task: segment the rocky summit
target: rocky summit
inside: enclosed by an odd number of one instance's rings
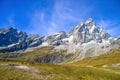
[[[0,29],[0,52],[7,52],[22,51],[20,50],[25,51],[29,49],[32,49],[40,47],[50,46],[54,46],[54,50],[59,51],[64,51],[65,49],[66,53],[64,54],[72,54],[74,58],[74,60],[72,61],[82,59],[86,57],[98,56],[99,55],[108,51],[112,49],[118,48],[120,45],[120,38],[117,38],[111,37],[111,35],[106,32],[106,31],[99,27],[97,25],[93,20],[92,18],[88,18],[85,22],[81,22],[68,33],[61,31],[55,34],[48,36],[44,36],[42,37],[38,35],[32,34],[28,35],[28,34],[22,31],[18,30],[17,29],[12,27]]]
[[[102,29],[97,26],[95,22],[93,22],[92,18],[90,18],[85,22],[86,23],[82,22],[74,28],[71,30],[69,34],[70,34],[70,37],[73,37],[73,40],[71,40],[75,43],[82,43],[80,44],[84,43],[87,43],[93,40],[99,43],[102,43],[104,39],[105,40],[108,40],[110,37],[110,35]]]

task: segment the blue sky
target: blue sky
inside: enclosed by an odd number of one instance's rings
[[[91,17],[96,22],[98,26],[102,27],[104,29],[113,36],[119,36],[120,34],[120,0],[0,0],[0,28],[2,28],[10,26],[15,26],[16,28],[26,32],[29,34],[38,34],[42,36],[44,35],[48,35],[53,34],[60,31],[64,31],[68,32],[74,27],[82,21],[85,21],[86,19]]]

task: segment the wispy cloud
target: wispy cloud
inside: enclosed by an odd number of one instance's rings
[[[64,1],[66,0],[56,0],[56,1],[50,9],[52,10],[43,9],[45,10],[37,10],[33,12],[33,14],[30,19],[31,19],[30,24],[31,29],[28,29],[30,30],[26,32],[33,33],[44,35],[49,35],[53,34],[62,30],[67,31],[67,32],[81,21],[83,21],[89,17],[91,17],[92,13],[96,8],[94,8],[94,6],[83,5],[81,4],[82,5],[78,4],[81,5],[75,9],[76,7],[73,6],[72,3],[67,2],[67,5],[66,2],[68,0]],[[118,23],[118,22],[111,20],[105,20],[100,17],[98,17],[96,22],[98,25],[99,26],[106,30],[106,31],[114,36],[118,34],[115,33],[116,30],[117,32],[119,28],[120,29],[120,25]],[[117,27],[115,26],[119,26],[119,27]],[[73,7],[75,8],[72,8]]]
[[[40,31],[42,31],[40,32],[44,31],[44,28],[46,27],[42,27],[43,25],[45,14],[44,12],[40,12],[36,10],[30,17],[30,19],[29,30],[26,32],[31,33],[36,33],[37,34],[38,33],[39,35]]]
[[[66,0],[58,0],[60,1],[56,0],[56,3],[54,7],[54,11],[52,16],[54,17],[52,17],[53,19],[51,20],[55,21],[60,24],[60,23],[67,22],[65,23],[69,22],[67,23],[73,22],[77,22],[85,19],[83,18],[87,18],[85,17],[87,16],[91,13],[89,12],[92,12],[93,8],[92,6],[87,7],[89,6],[85,6],[78,4],[81,6],[77,7],[77,9],[75,9],[76,7],[73,6],[71,2],[69,2],[69,0],[64,1]],[[65,2],[68,1],[67,3]],[[78,2],[74,3],[75,4]],[[68,4],[70,5],[67,5]]]
[[[104,29],[110,34],[113,36],[119,36],[120,34],[120,33],[115,33],[118,32],[119,32],[120,28],[120,25],[118,21],[111,20],[107,20],[102,19],[98,20],[98,22],[97,22],[99,27],[103,28]]]
[[[24,3],[20,0],[19,1],[15,2],[17,1],[10,2],[12,1],[6,1],[3,3],[1,3],[0,8],[2,12],[1,11],[0,22],[0,27],[12,25],[16,25],[16,27],[17,27],[28,33],[34,33],[42,35],[48,35],[53,34],[57,32],[62,30],[68,32],[81,21],[85,21],[86,19],[90,17],[96,20],[98,25],[106,30],[111,34],[118,34],[120,29],[120,24],[119,26],[120,21],[115,21],[118,20],[119,20],[120,16],[119,15],[120,12],[119,7],[119,1],[110,0],[109,3],[106,0],[102,1],[98,0],[91,2],[91,0],[40,0],[32,1],[34,0],[28,1],[24,1]],[[12,5],[15,4],[17,5]],[[22,8],[21,6],[22,3]],[[22,10],[19,10],[20,9]],[[14,15],[11,15],[12,14]]]
[[[56,0],[56,1],[53,5],[50,12],[52,14],[47,14],[46,12],[48,11],[44,10],[36,10],[31,17],[30,26],[34,29],[29,30],[31,34],[32,33],[39,33],[39,34],[41,33],[47,35],[53,34],[59,31],[63,30],[68,31],[73,27],[76,25],[85,18],[85,16],[91,12],[92,8],[90,6],[88,10],[88,6],[80,6],[78,7],[80,8],[75,10],[71,9],[72,5],[71,3],[67,3],[71,5],[69,6],[67,6],[64,0]],[[82,11],[83,9],[85,11]],[[81,11],[79,11],[80,9]],[[79,13],[81,14],[78,14]]]

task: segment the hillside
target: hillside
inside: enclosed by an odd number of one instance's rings
[[[45,55],[45,52],[53,48],[49,47],[51,48],[43,48],[39,50],[39,49],[37,50],[33,53],[32,52],[29,54],[22,53],[26,55],[18,58],[7,58],[3,59],[3,57],[0,61],[0,79],[3,80],[10,80],[8,79],[17,80],[102,80],[119,80],[120,78],[120,59],[119,60],[120,54],[120,47],[119,49],[115,49],[108,52],[100,56],[88,58],[86,58],[80,61],[70,64],[63,64],[59,65],[49,64],[34,62],[31,60],[35,58],[33,57],[38,56],[40,55],[35,53],[35,52],[39,52],[40,53],[41,51],[44,52],[44,55]],[[21,67],[22,65],[22,69]],[[17,71],[17,75],[16,73]],[[27,60],[28,59],[30,60]]]

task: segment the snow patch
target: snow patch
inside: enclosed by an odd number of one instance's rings
[[[48,46],[49,44],[47,42],[43,42],[41,46]]]
[[[91,34],[94,30],[96,26],[94,25],[93,25],[90,30],[90,32]]]
[[[23,52],[30,52],[34,50],[36,48],[34,47],[32,48],[28,48]]]
[[[17,31],[18,35],[21,31],[19,30]]]
[[[35,41],[31,43],[31,45],[39,43],[37,42],[39,41]]]
[[[59,35],[56,36],[57,38],[61,36]]]
[[[15,44],[10,44],[12,45],[8,45],[7,47],[11,47],[17,45]]]
[[[74,37],[72,36],[71,35],[68,39],[69,42],[72,43]]]
[[[72,36],[68,37],[70,38],[66,38],[62,39],[63,42],[67,42],[68,41],[70,43],[72,43],[74,37]]]
[[[118,38],[114,38],[115,42]]]
[[[102,43],[105,44],[110,44],[110,42],[111,41],[107,40],[102,39]]]

